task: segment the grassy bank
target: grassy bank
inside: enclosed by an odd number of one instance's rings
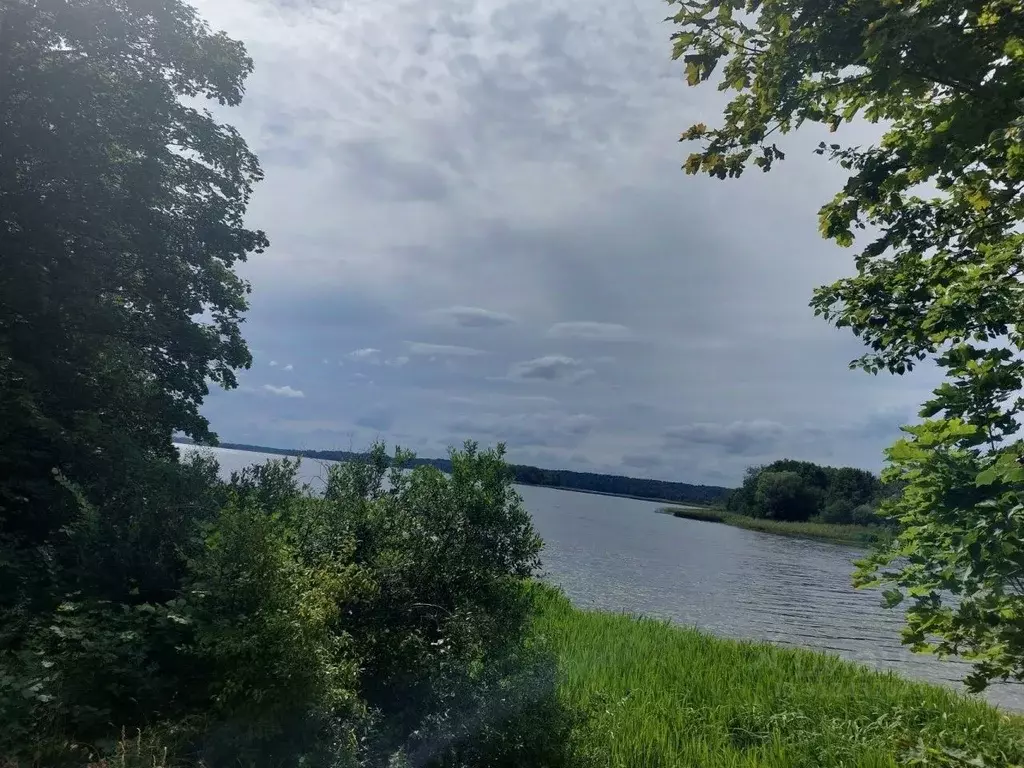
[[[718,508],[698,509],[671,506],[661,509],[663,513],[686,519],[727,524],[736,527],[767,533],[817,539],[848,544],[870,544],[887,535],[885,531],[877,527],[845,524],[844,525],[812,522],[791,522],[749,517],[729,512]]]
[[[552,641],[560,658],[560,696],[571,707],[590,712],[590,722],[574,732],[576,752],[594,755],[602,767],[695,766],[706,768],[817,768],[824,765],[881,768],[910,765],[1007,767],[1024,765],[1024,721],[937,686],[910,682],[894,675],[874,672],[823,654],[724,640],[652,620],[576,609],[558,592],[540,586],[538,629]]]

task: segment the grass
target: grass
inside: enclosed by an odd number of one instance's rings
[[[705,768],[819,768],[823,767],[892,768],[899,766],[977,766],[1007,768],[1024,765],[1024,720],[947,689],[872,671],[825,654],[722,639],[654,620],[576,609],[554,588],[538,584],[538,630],[551,641],[559,657],[559,696],[569,708],[589,713],[589,719],[573,731],[574,752],[608,768],[682,766]]]
[[[750,517],[729,512],[719,508],[702,509],[675,507],[666,507],[659,511],[681,518],[707,522],[723,523],[732,526],[766,533],[824,540],[838,543],[861,544],[869,544],[879,540],[887,535],[886,531],[880,527],[848,524],[833,524],[814,522],[792,522]]]

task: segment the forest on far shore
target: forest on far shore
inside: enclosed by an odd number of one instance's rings
[[[521,484],[560,488],[571,490],[609,494],[688,504],[707,505],[724,503],[732,489],[720,486],[701,485],[607,474],[541,468],[533,466],[512,464],[515,482]],[[365,458],[365,454],[347,451],[286,449],[235,443],[221,443],[219,447],[229,449],[251,451],[278,455],[299,456],[315,460],[342,461]],[[432,465],[448,473],[451,468],[451,462],[445,458],[417,458],[410,461],[410,466]]]

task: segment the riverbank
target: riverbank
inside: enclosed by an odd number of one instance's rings
[[[751,517],[737,514],[718,508],[705,509],[670,506],[660,509],[662,513],[685,519],[725,524],[740,528],[779,535],[817,539],[836,543],[866,545],[879,541],[888,535],[885,530],[877,526],[845,525],[810,522],[790,522]]]
[[[537,629],[551,642],[559,658],[559,698],[572,710],[588,713],[588,720],[573,731],[575,754],[596,756],[600,765],[614,767],[690,765],[705,768],[808,768],[839,765],[884,768],[909,765],[1008,767],[1024,765],[1024,720],[942,687],[909,681],[896,675],[876,672],[825,654],[722,639],[658,621],[577,609],[556,590],[539,585]]]

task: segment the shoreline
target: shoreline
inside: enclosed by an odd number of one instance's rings
[[[812,522],[792,522],[750,517],[734,513],[718,508],[691,508],[673,505],[660,508],[658,512],[676,517],[700,522],[717,523],[768,534],[810,539],[840,544],[866,546],[885,539],[888,535],[885,529],[876,526],[846,525]]]

